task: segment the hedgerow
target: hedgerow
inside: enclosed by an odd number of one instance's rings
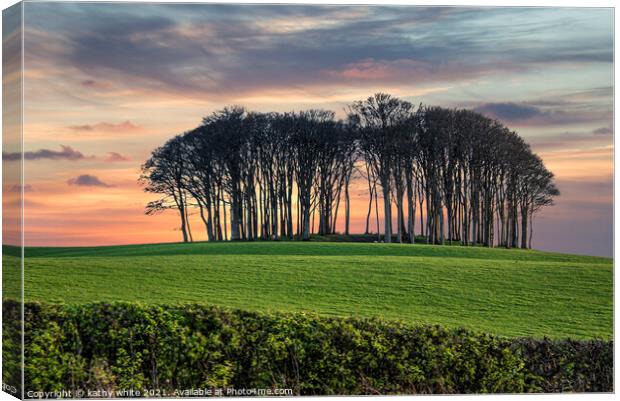
[[[295,395],[349,394],[492,393],[582,391],[613,392],[613,343],[601,340],[576,341],[566,340],[509,339],[462,329],[450,329],[429,325],[416,326],[376,319],[334,318],[302,313],[263,313],[233,310],[201,305],[159,306],[128,303],[97,303],[81,305],[44,304],[31,302],[25,304],[25,391],[98,390],[115,391],[126,389],[163,391],[167,396],[179,389],[214,388],[269,388],[292,389]],[[3,351],[13,351],[15,337],[10,334],[19,328],[4,319]],[[2,303],[4,316],[15,316],[21,305],[17,302],[6,300]],[[5,368],[5,377],[18,374],[10,371],[19,367],[9,363]]]

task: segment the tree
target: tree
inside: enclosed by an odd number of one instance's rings
[[[408,129],[408,124],[413,108],[412,104],[383,93],[378,93],[362,101],[354,102],[349,109],[349,114],[356,115],[355,121],[359,124],[359,133],[360,149],[370,169],[371,174],[376,177],[382,188],[384,208],[384,241],[390,243],[392,236],[392,224],[391,197],[393,174],[399,132]]]
[[[184,178],[187,167],[185,160],[185,152],[183,148],[183,136],[177,136],[168,141],[165,145],[154,150],[151,157],[142,165],[142,173],[140,179],[145,185],[145,191],[161,195],[160,199],[148,203],[146,207],[146,214],[150,215],[161,212],[168,209],[177,209],[181,222],[181,229],[184,243],[189,241],[188,229],[189,225],[188,218],[188,198]]]
[[[416,221],[419,215],[420,231],[428,243],[442,244],[446,241],[489,246],[531,247],[534,215],[559,195],[552,174],[519,135],[502,124],[472,111],[420,105],[414,113],[413,104],[382,93],[349,105],[346,121],[336,121],[334,112],[324,110],[312,110],[286,113],[252,113],[239,106],[226,107],[205,117],[199,127],[173,138],[155,150],[143,166],[140,179],[147,192],[159,194],[160,198],[146,204],[146,214],[152,214],[171,209],[178,210],[184,242],[193,241],[189,222],[190,210],[197,210],[209,241],[296,238],[308,241],[318,222],[318,234],[334,234],[342,217],[339,206],[344,203],[344,233],[349,235],[351,214],[350,186],[353,180],[366,179],[369,197],[365,233],[369,233],[373,205],[378,239],[382,240],[378,193],[381,188],[383,204],[383,240],[391,243],[394,230],[398,242],[415,242]],[[392,203],[396,206],[395,220],[392,214]]]
[[[334,113],[330,111],[318,110],[311,110],[290,114],[292,128],[290,143],[293,152],[292,161],[294,167],[298,196],[299,214],[302,240],[310,240],[310,219],[315,203],[317,193],[315,183],[319,170],[321,153],[324,149],[323,139],[333,130],[333,121]]]

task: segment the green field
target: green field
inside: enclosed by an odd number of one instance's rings
[[[240,243],[200,243],[71,248],[28,248],[25,269],[26,300],[73,303],[100,301],[136,301],[161,304],[204,303],[234,308],[264,311],[310,311],[325,315],[348,316],[376,316],[416,323],[436,323],[451,327],[458,326],[509,336],[600,338],[609,339],[612,335],[613,297],[613,266],[612,259],[530,251],[447,246],[353,243],[244,242]],[[18,279],[16,268],[10,268],[10,263],[4,267],[5,280]],[[18,296],[5,286],[5,296]]]

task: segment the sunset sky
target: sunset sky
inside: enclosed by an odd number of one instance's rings
[[[562,196],[534,220],[534,248],[606,256],[612,256],[613,94],[613,9],[529,8],[442,8],[350,6],[276,6],[151,4],[25,3],[25,105],[24,116],[26,245],[91,245],[177,241],[181,239],[175,212],[145,217],[144,204],[152,199],[137,182],[140,165],[154,148],[174,135],[198,126],[202,117],[227,105],[238,104],[257,111],[288,111],[313,107],[335,110],[340,118],[345,105],[381,90],[418,104],[471,108],[498,119],[524,137],[554,173]],[[353,215],[354,232],[363,230],[366,201],[360,184]],[[196,218],[192,226],[195,237],[203,238],[203,229]],[[11,167],[11,153],[4,152],[5,169]]]

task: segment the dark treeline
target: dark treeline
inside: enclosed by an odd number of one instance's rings
[[[141,179],[147,192],[159,194],[161,198],[146,205],[147,215],[174,208],[178,213],[184,242],[193,241],[189,215],[199,214],[209,241],[271,239],[309,239],[311,234],[335,234],[338,218],[344,223],[344,234],[350,234],[351,206],[350,190],[354,180],[364,180],[368,198],[364,234],[369,234],[374,223],[379,241],[414,242],[416,233],[426,238],[427,243],[442,244],[446,241],[492,246],[531,248],[533,214],[559,194],[553,182],[553,175],[523,139],[500,123],[472,111],[421,106],[416,109],[411,103],[383,94],[376,94],[366,100],[355,102],[348,107],[346,120],[336,120],[332,111],[314,110],[285,113],[256,113],[237,107],[225,108],[205,118],[199,127],[173,138],[155,150],[143,166]]]

